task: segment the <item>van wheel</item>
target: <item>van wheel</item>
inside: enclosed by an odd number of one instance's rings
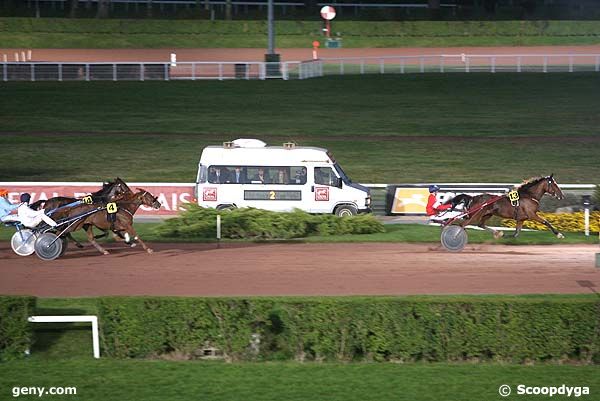
[[[341,217],[353,216],[357,214],[357,208],[351,205],[341,205],[343,206],[338,206],[335,211],[335,215]]]
[[[232,210],[236,208],[235,205],[227,204],[221,204],[216,207],[216,210]]]

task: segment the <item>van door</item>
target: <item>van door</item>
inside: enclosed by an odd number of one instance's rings
[[[344,201],[344,190],[338,186],[342,181],[333,168],[329,166],[313,167],[309,179],[310,183],[309,186],[311,193],[311,197],[310,202],[311,204],[310,213],[332,213],[334,205]]]

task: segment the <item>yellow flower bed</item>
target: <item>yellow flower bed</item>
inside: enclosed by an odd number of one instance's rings
[[[584,216],[584,212],[564,213],[545,213],[539,212],[538,215],[548,221],[559,231],[574,232],[584,232],[585,228]],[[600,212],[590,212],[590,232],[598,232],[600,229]],[[549,230],[545,225],[531,220],[524,221],[524,228],[540,230]],[[515,227],[517,223],[513,220],[507,219],[502,219],[502,225],[506,227]]]

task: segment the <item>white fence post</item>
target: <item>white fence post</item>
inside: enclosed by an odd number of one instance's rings
[[[61,81],[63,80],[62,75],[62,63],[59,63],[58,66],[58,80]]]
[[[569,72],[573,72],[573,56],[571,55],[569,55]]]
[[[7,65],[6,61],[3,65],[3,78],[4,82],[7,82],[8,81],[7,72]]]
[[[221,63],[218,64],[219,76],[219,80],[223,80],[223,64]]]
[[[35,81],[35,64],[33,63],[30,64],[31,74],[31,81]]]
[[[85,65],[86,67],[86,81],[90,81],[90,68],[89,64],[86,63]]]
[[[196,64],[194,61],[192,64],[192,80],[195,81],[196,79]]]
[[[142,63],[140,63],[140,81],[144,81],[145,80],[144,75],[144,64]]]
[[[116,64],[113,63],[113,81],[117,81],[117,71]]]

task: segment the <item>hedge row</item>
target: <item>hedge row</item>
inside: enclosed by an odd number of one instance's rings
[[[251,208],[244,208],[218,211],[211,208],[203,208],[189,203],[179,217],[166,220],[154,230],[158,235],[169,238],[216,238],[216,221],[217,215],[221,215],[221,238],[238,239],[283,239],[302,238],[312,235],[368,234],[386,231],[382,223],[378,221],[371,215],[361,215],[341,218],[333,215],[312,215],[299,210],[288,213],[275,212]]]
[[[572,213],[538,213],[539,216],[545,219],[553,225],[557,230],[567,232],[584,232],[585,228],[584,212],[576,212]],[[600,212],[592,212],[590,215],[590,232],[600,232]],[[524,222],[523,228],[526,228],[540,230],[550,230],[544,224],[529,220]],[[516,227],[516,221],[508,219],[502,219],[502,225],[508,227]]]
[[[0,296],[0,362],[24,356],[26,351],[31,348],[32,340],[32,329],[26,318],[32,315],[35,308],[35,298],[26,296]]]
[[[532,298],[494,297],[330,298],[162,298],[158,297],[124,298],[100,298],[99,305],[103,351],[106,355],[121,358],[163,357],[167,355],[193,359],[209,346],[220,349],[227,360],[297,360],[368,361],[462,361],[485,360],[519,362],[552,361],[576,361],[580,363],[600,363],[600,300],[592,297],[540,297]]]

